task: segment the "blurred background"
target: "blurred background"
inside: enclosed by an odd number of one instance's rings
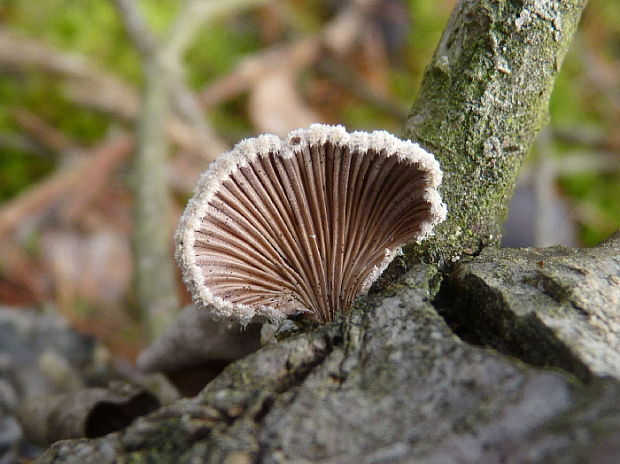
[[[242,138],[266,131],[282,135],[312,122],[341,123],[349,129],[383,129],[399,133],[455,0],[301,1],[228,0],[215,11],[186,15],[185,20],[199,25],[179,23],[179,0],[140,0],[136,4],[140,18],[123,2],[99,0],[1,0],[0,5],[0,307],[27,308],[59,314],[75,329],[102,342],[110,357],[133,361],[147,340],[135,287],[135,268],[132,252],[136,179],[131,161],[140,137],[135,125],[141,117],[141,90],[146,83],[152,97],[157,91],[156,79],[144,79],[154,69],[150,49],[183,37],[166,51],[171,66],[161,75],[173,88],[170,107],[161,111],[163,135],[169,144],[165,170],[172,197],[171,211],[161,210],[170,222],[169,237],[198,177],[213,157]],[[506,246],[594,245],[620,227],[620,3],[616,0],[591,0],[552,94],[550,124],[541,135],[523,171],[507,227]],[[178,290],[181,303],[189,302],[179,281]]]
[[[27,461],[42,451],[23,438],[46,444],[60,437],[28,434],[28,424],[14,419],[26,399],[42,394],[64,394],[119,378],[144,386],[150,381],[133,365],[141,350],[160,334],[189,299],[170,260],[173,230],[198,177],[213,158],[243,138],[267,131],[280,135],[313,122],[342,123],[349,129],[384,129],[399,134],[455,0],[276,0],[0,0],[0,464]],[[595,245],[620,226],[620,1],[591,0],[552,94],[550,124],[543,130],[522,172],[506,227],[504,246]],[[189,356],[200,363],[201,383],[196,384],[196,369],[176,376],[194,379],[185,394],[195,393],[231,360],[257,348],[258,330],[227,332],[228,327],[200,323],[186,310],[175,334],[185,340],[193,327],[205,327],[190,344],[202,347],[208,338],[214,346]],[[175,341],[152,348],[141,367],[180,346]],[[177,358],[167,364],[178,371]],[[148,400],[143,412],[155,407]],[[34,417],[35,426],[45,420]]]

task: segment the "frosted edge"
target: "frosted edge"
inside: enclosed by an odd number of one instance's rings
[[[271,153],[277,153],[285,158],[290,158],[306,145],[315,146],[329,142],[339,146],[349,145],[351,149],[362,152],[370,150],[383,153],[388,157],[397,156],[400,162],[417,165],[428,174],[429,187],[425,190],[424,198],[431,206],[430,218],[421,224],[420,233],[412,239],[419,242],[431,234],[434,226],[446,219],[447,209],[436,189],[442,181],[442,172],[436,158],[417,144],[408,140],[402,140],[384,130],[370,132],[356,131],[349,134],[342,125],[317,124],[310,125],[307,129],[298,129],[290,132],[284,140],[270,133],[244,139],[209,165],[208,169],[201,175],[177,227],[175,238],[177,245],[175,256],[182,271],[183,280],[189,290],[195,304],[210,311],[217,318],[235,318],[245,325],[256,316],[262,316],[274,321],[283,319],[289,315],[266,305],[254,307],[242,304],[234,304],[216,296],[202,283],[203,277],[193,252],[196,230],[206,212],[209,203],[223,182],[235,171],[241,167],[246,166],[258,157],[264,157]],[[362,285],[361,294],[365,294],[389,264],[402,251],[400,246],[392,250],[386,249],[385,259],[367,276]]]
[[[175,234],[176,248],[175,257],[181,269],[183,281],[190,292],[193,302],[198,306],[210,311],[215,317],[222,318],[236,317],[243,326],[257,315],[262,315],[272,320],[282,319],[287,315],[270,308],[254,308],[241,304],[235,305],[216,296],[202,282],[203,278],[200,267],[196,263],[196,257],[193,252],[196,236],[196,232],[211,200],[223,182],[235,171],[241,167],[246,166],[258,157],[266,156],[270,153],[283,151],[283,142],[279,137],[269,134],[264,134],[257,137],[245,139],[236,144],[231,150],[223,154],[210,164],[206,171],[202,173],[180,220]]]

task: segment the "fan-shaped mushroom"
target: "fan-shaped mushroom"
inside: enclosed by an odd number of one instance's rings
[[[202,176],[180,222],[177,232],[177,259],[195,303],[208,308],[217,316],[234,317],[245,323],[258,314],[274,320],[305,311],[323,323],[332,320],[335,313],[348,311],[357,295],[365,293],[405,243],[425,238],[434,226],[445,218],[446,209],[436,189],[443,176],[434,157],[412,142],[401,140],[384,131],[347,133],[343,127],[314,124],[310,128],[293,131],[284,142],[271,134],[242,141],[212,164]]]

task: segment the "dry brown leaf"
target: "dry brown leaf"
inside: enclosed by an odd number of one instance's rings
[[[238,323],[222,320],[215,320],[208,312],[189,304],[179,315],[173,325],[140,354],[138,361],[138,367],[147,373],[160,372],[165,374],[183,396],[192,396],[198,393],[208,382],[214,378],[230,363],[251,353],[260,347],[260,324],[251,324],[243,329]]]
[[[230,362],[246,355],[259,348],[260,344],[260,325],[249,325],[243,330],[239,324],[224,320],[215,320],[209,312],[197,308],[193,305],[189,305],[180,313],[175,322],[166,332],[141,353],[138,360],[138,367],[147,372],[163,372],[210,361],[221,361]]]
[[[92,439],[128,426],[135,418],[153,411],[159,407],[157,399],[148,392],[127,384],[114,384],[109,388],[91,388],[65,394],[30,398],[21,406],[18,415],[26,437],[34,443],[49,444],[63,439],[87,437]]]
[[[68,229],[57,229],[44,232],[41,241],[42,259],[49,271],[56,293],[56,298],[62,308],[77,300],[97,306],[112,306],[120,303],[126,294],[131,284],[132,269],[131,252],[127,238],[112,229],[99,229],[88,234],[81,233]]]
[[[250,92],[248,112],[257,132],[271,133],[283,137],[295,128],[309,126],[312,122],[320,122],[320,116],[313,111],[301,97],[296,87],[296,70],[285,67],[279,67],[264,75],[254,84]]]

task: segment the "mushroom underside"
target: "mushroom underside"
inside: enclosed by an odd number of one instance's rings
[[[332,320],[335,313],[348,310],[357,296],[364,293],[398,251],[400,246],[425,235],[428,224],[437,222],[429,193],[431,186],[430,173],[418,164],[378,150],[361,151],[328,143],[299,147],[290,157],[272,151],[238,167],[225,178],[209,202],[194,232],[193,251],[203,284],[214,298],[239,307],[254,307],[262,314],[277,313],[286,315],[309,311],[321,322]]]

